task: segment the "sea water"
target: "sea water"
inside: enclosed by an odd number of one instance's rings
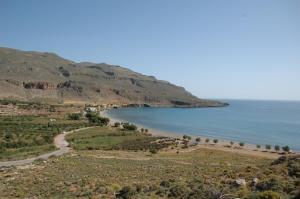
[[[222,100],[231,104],[227,107],[213,108],[122,108],[109,110],[107,114],[112,117],[120,120],[142,125],[146,127],[175,133],[200,136],[223,139],[238,142],[242,142],[256,144],[266,144],[283,146],[288,145],[294,150],[300,151],[300,101],[266,101],[244,100]]]

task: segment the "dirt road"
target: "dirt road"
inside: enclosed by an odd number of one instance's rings
[[[84,127],[86,128],[82,128],[67,132],[63,132],[62,134],[57,135],[54,139],[54,145],[60,150],[58,150],[41,155],[31,158],[20,160],[12,161],[8,161],[0,162],[0,167],[18,166],[19,165],[29,164],[36,160],[41,159],[46,160],[51,156],[60,156],[66,153],[70,150],[69,145],[69,143],[65,140],[65,136],[70,133],[86,129],[90,128],[92,127]]]

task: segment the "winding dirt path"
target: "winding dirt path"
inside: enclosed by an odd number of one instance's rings
[[[69,147],[69,143],[65,140],[65,136],[68,134],[78,131],[87,129],[92,127],[85,127],[83,128],[82,128],[67,132],[63,132],[62,134],[57,135],[54,139],[54,144],[58,150],[44,154],[34,157],[21,160],[10,161],[6,161],[0,162],[0,167],[18,166],[20,165],[29,164],[36,160],[41,159],[46,160],[51,156],[60,156],[68,152],[69,152],[70,148]]]

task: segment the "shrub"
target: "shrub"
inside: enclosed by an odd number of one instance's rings
[[[144,129],[145,132],[148,133],[148,129]]]
[[[114,125],[114,127],[120,127],[121,123],[120,125],[120,122],[115,122]]]
[[[268,150],[272,149],[271,148],[271,145],[268,144],[264,147]]]
[[[101,126],[107,126],[108,125],[110,120],[108,119],[110,118],[103,117],[99,117],[98,120],[98,124]]]
[[[239,145],[242,147],[245,145],[244,142],[240,142]]]
[[[282,198],[279,193],[272,191],[263,191],[265,192],[252,193],[245,198],[247,199],[280,199]]]
[[[141,128],[141,132],[143,133],[144,132],[144,128]]]
[[[116,194],[116,198],[128,199],[132,197],[135,193],[135,191],[129,186],[125,186]]]
[[[191,140],[191,137],[187,135],[183,135],[183,139],[190,140]]]
[[[201,142],[201,138],[199,136],[197,139],[196,137],[196,142]]]
[[[152,148],[149,150],[151,154],[157,154],[158,150],[154,148]]]
[[[279,179],[276,177],[272,177],[271,179],[259,182],[256,186],[257,189],[261,191],[266,191],[270,190],[275,191],[282,191],[284,186],[284,182],[283,182]]]
[[[87,112],[85,116],[86,116],[86,117],[90,123],[96,123],[97,121],[97,117],[100,117],[96,114],[98,113],[92,112]]]
[[[170,181],[167,181],[165,180],[161,182],[160,185],[162,187],[168,188],[172,186],[171,185]]]
[[[272,191],[267,191],[260,193],[259,196],[260,199],[281,199],[281,197],[279,193]]]
[[[49,108],[49,112],[56,112],[55,106],[51,105]]]
[[[234,142],[232,141],[230,142],[231,146],[234,145]]]
[[[96,124],[102,126],[106,126],[108,125],[110,120],[108,119],[110,118],[100,117],[97,113],[93,112],[89,112],[86,114],[87,120],[88,118],[89,123]]]
[[[282,147],[282,150],[286,152],[289,152],[290,151],[290,147],[289,146],[286,146]]]
[[[168,197],[171,198],[184,198],[184,196],[187,192],[188,193],[187,187],[186,187],[182,185],[176,185],[172,187],[171,188],[169,191]]]
[[[208,138],[206,138],[205,141],[207,143],[211,140]]]
[[[137,126],[133,125],[135,124],[124,123],[123,126],[124,129],[127,130],[132,131],[136,131],[137,130]]]
[[[213,141],[216,145],[218,143],[218,139],[214,139]]]
[[[280,146],[279,145],[275,145],[274,149],[277,151],[281,150],[280,149]]]
[[[81,114],[79,113],[72,113],[68,115],[68,119],[73,120],[80,120]]]
[[[262,148],[261,147],[261,145],[257,144],[256,147],[258,149]]]

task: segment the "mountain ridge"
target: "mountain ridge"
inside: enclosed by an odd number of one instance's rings
[[[215,107],[224,106],[228,104],[217,101],[200,99],[184,89],[183,87],[177,86],[166,81],[157,79],[153,76],[144,75],[120,66],[103,63],[81,62],[77,63],[73,61],[66,59],[54,53],[31,51],[23,51],[11,48],[0,47],[0,99],[5,99],[10,98],[27,101],[42,101],[52,103],[75,103],[110,104],[125,105],[132,104],[152,106],[177,107]]]

